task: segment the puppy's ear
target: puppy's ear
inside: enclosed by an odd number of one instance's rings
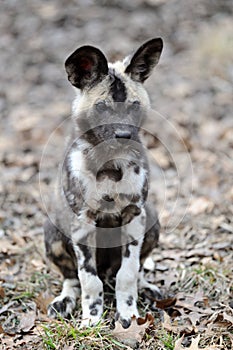
[[[90,46],[83,46],[75,51],[66,59],[65,64],[65,68],[68,75],[68,79],[71,83],[71,84],[80,89],[93,86],[102,80],[108,73],[108,67],[107,60],[102,52],[97,48]]]
[[[143,44],[136,52],[131,59],[131,60],[125,71],[125,73],[129,74],[131,78],[135,81],[143,83],[150,75],[153,69],[157,64],[159,60],[162,50],[163,46],[163,42],[161,38],[155,38]]]

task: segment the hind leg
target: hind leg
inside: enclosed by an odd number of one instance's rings
[[[47,220],[44,225],[44,232],[46,253],[48,257],[59,269],[62,273],[64,277],[63,287],[60,295],[56,297],[48,307],[48,313],[49,317],[55,318],[59,313],[63,318],[70,316],[75,308],[76,304],[76,300],[80,293],[80,286],[79,281],[77,275],[77,269],[75,256],[71,240],[60,232],[51,222],[52,221]]]

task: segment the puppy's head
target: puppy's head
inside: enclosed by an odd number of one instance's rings
[[[74,117],[78,125],[79,130],[84,133],[88,132],[91,133],[91,143],[97,144],[105,140],[114,140],[118,142],[129,139],[138,140],[138,131],[146,115],[146,110],[149,106],[149,99],[146,91],[143,85],[144,81],[149,77],[159,60],[162,51],[163,43],[161,38],[155,38],[143,44],[132,56],[128,57],[124,60],[113,63],[108,63],[106,58],[102,52],[97,48],[90,46],[82,46],[72,53],[66,60],[65,65],[69,80],[73,86],[80,90],[80,94],[78,100],[74,103],[73,110]]]

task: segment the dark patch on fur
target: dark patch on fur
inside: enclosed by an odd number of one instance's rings
[[[103,217],[101,214],[101,218],[97,218],[96,222],[96,226],[102,228],[112,228],[121,227],[122,225],[122,220],[120,215],[109,214],[105,214]]]
[[[114,101],[117,102],[125,102],[127,98],[127,93],[126,88],[124,83],[121,79],[110,72],[111,83],[110,90],[110,94],[111,94]]]
[[[86,215],[87,217],[94,221],[96,218],[96,213],[90,210],[87,210]]]
[[[92,310],[90,309],[95,309],[97,305],[102,305],[102,299],[98,298],[100,299],[96,299],[91,305],[90,303],[89,309]]]
[[[110,277],[114,277],[119,269],[121,264],[122,254],[122,248],[121,231],[120,227],[112,229],[110,227],[106,236],[106,229],[97,228],[97,239],[100,244],[103,248],[98,248],[96,257],[97,267],[98,274],[103,281],[106,279],[106,271],[108,271]]]
[[[134,246],[137,246],[138,244],[138,240],[135,240],[130,243],[130,244]]]
[[[145,202],[147,198],[148,194],[148,183],[147,178],[145,178],[142,189],[142,194],[143,202]]]
[[[130,248],[129,250],[130,245],[136,246],[138,245],[138,241],[136,240],[135,240],[131,242],[126,244],[125,247],[124,257],[128,258],[130,255]]]
[[[122,219],[122,225],[125,225],[132,221],[132,219],[136,216],[137,216],[141,213],[141,209],[135,205],[133,204],[131,204],[124,208],[121,213]]]
[[[132,306],[133,302],[134,299],[132,295],[130,295],[126,301],[126,303],[128,306]]]
[[[102,181],[107,177],[112,180],[116,182],[119,182],[122,178],[123,174],[121,169],[117,168],[113,168],[111,169],[107,169],[99,170],[96,176],[97,181]]]
[[[134,172],[137,174],[139,174],[140,170],[140,168],[137,164],[135,167],[134,165]]]
[[[85,269],[85,271],[90,273],[95,276],[97,275],[97,272],[95,268],[89,264],[89,262],[91,258],[92,257],[91,252],[89,247],[83,244],[78,244],[79,247],[83,253],[84,257],[84,263],[81,269]]]
[[[92,266],[88,264],[86,265],[84,265],[84,267],[85,271],[90,273],[95,276],[97,275],[97,273],[96,269]]]
[[[84,265],[88,263],[91,258],[91,252],[88,246],[87,246],[83,244],[78,244],[79,247],[83,254],[85,259],[84,261]]]
[[[86,299],[90,299],[90,295],[86,295],[85,298]]]
[[[103,195],[102,199],[105,201],[110,202],[114,201],[114,199],[110,197],[108,196],[110,195]]]
[[[124,257],[129,258],[130,256],[129,244],[126,244],[125,248]]]
[[[90,312],[91,315],[96,316],[98,314],[98,310],[96,309],[92,309]]]

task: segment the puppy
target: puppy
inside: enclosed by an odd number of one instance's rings
[[[69,80],[77,92],[73,105],[73,123],[72,134],[64,156],[63,164],[59,176],[59,184],[55,199],[55,216],[47,220],[44,226],[46,253],[53,263],[58,266],[64,277],[63,287],[60,295],[55,298],[48,308],[48,316],[55,317],[59,313],[65,318],[74,311],[77,297],[81,294],[82,312],[82,325],[94,324],[99,321],[103,312],[103,283],[106,276],[115,276],[116,316],[125,329],[129,326],[133,315],[138,316],[137,301],[139,288],[148,288],[155,292],[159,292],[157,287],[146,282],[143,276],[142,263],[158,242],[159,224],[156,211],[149,209],[147,202],[149,183],[149,173],[146,152],[140,137],[140,131],[150,106],[148,95],[143,85],[158,62],[162,51],[163,43],[161,38],[155,38],[143,44],[133,55],[114,63],[108,63],[106,57],[98,48],[90,46],[82,46],[72,53],[65,62],[65,67]]]

